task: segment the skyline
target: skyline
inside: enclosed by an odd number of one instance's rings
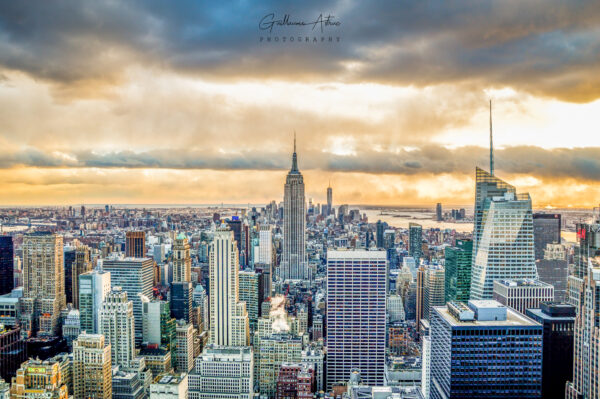
[[[429,6],[421,4],[393,5],[375,2],[369,7],[354,1],[290,3],[284,10],[278,2],[234,6],[210,2],[207,7],[195,7],[193,3],[169,7],[156,3],[60,3],[30,7],[21,3],[0,4],[0,168],[0,205],[267,203],[284,199],[280,190],[289,167],[293,130],[297,130],[299,166],[305,179],[307,197],[324,204],[329,179],[332,183],[334,203],[391,206],[449,204],[472,204],[475,167],[488,168],[488,101],[492,99],[496,175],[532,196],[534,207],[594,207],[600,192],[600,143],[596,115],[600,114],[598,66],[600,5],[590,1],[567,6],[559,2],[508,2],[480,5],[467,1],[461,11],[441,2]],[[259,20],[270,12],[309,20],[320,13],[333,15],[342,25],[328,28],[342,39],[337,44],[260,43]],[[274,27],[273,35],[309,34],[297,27]],[[235,12],[246,16],[233,21],[227,17]]]

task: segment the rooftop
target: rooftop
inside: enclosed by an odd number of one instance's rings
[[[459,321],[451,312],[447,306],[439,307],[434,307],[434,310],[449,324],[453,327],[530,327],[539,326],[539,323],[509,308],[504,307],[502,304],[492,300],[471,300],[469,303],[471,309],[473,304],[480,311],[490,309],[499,309],[506,310],[506,318],[501,320],[480,320],[476,319]]]
[[[507,287],[551,287],[551,285],[547,283],[538,280],[528,279],[505,279],[503,280],[495,280],[494,283]]]
[[[361,250],[341,250],[331,250],[327,251],[327,258],[330,259],[383,259],[387,259],[387,252],[378,250],[373,251]]]

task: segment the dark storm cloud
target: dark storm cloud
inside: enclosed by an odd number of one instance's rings
[[[6,168],[19,165],[38,167],[62,167],[126,168],[130,169],[145,168],[235,170],[287,170],[291,163],[289,154],[269,152],[246,152],[216,155],[212,152],[181,149],[148,151],[139,153],[126,151],[98,154],[87,151],[67,154],[54,152],[46,154],[33,148],[21,152],[0,154],[2,160],[0,167]],[[343,156],[324,153],[299,154],[299,162],[302,170],[321,170],[335,172],[357,172],[379,174],[417,175],[428,174],[471,174],[475,165],[488,169],[488,153],[485,148],[475,147],[463,147],[455,149],[448,149],[442,146],[430,145],[408,151],[387,152],[365,151],[352,155]],[[530,146],[516,146],[496,151],[496,169],[501,172],[512,174],[525,174],[548,179],[561,178],[579,179],[583,181],[600,181],[600,147],[544,149]]]
[[[174,2],[152,1],[103,2],[89,1],[53,1],[49,2],[7,1],[0,3],[0,64],[7,68],[22,70],[36,76],[67,84],[82,81],[116,82],[128,66],[150,66],[212,78],[269,78],[338,80],[352,82],[369,81],[422,86],[448,82],[517,87],[538,95],[550,96],[569,101],[588,101],[600,97],[600,2],[593,0],[570,1],[548,0],[486,2],[476,1],[331,1],[271,1],[256,2],[242,1],[231,2],[201,1]],[[340,32],[342,42],[330,45],[324,44],[259,43],[258,20],[271,11],[281,18],[286,12],[299,19],[310,20],[321,14],[333,14],[342,24],[337,30],[329,29],[333,36]],[[312,34],[310,28],[275,28],[274,35]]]

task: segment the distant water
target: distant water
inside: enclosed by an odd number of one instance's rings
[[[473,224],[471,221],[462,223],[446,222],[439,222],[434,219],[434,212],[427,209],[384,209],[383,212],[378,209],[365,209],[359,208],[361,212],[366,214],[370,223],[375,223],[379,220],[387,223],[391,226],[398,228],[408,228],[409,223],[413,222],[422,225],[424,229],[434,228],[455,230],[458,232],[472,232],[473,228]]]

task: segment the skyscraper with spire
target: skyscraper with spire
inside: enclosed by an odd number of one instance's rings
[[[284,228],[283,251],[283,256],[280,269],[280,275],[283,280],[301,280],[309,278],[305,249],[305,229],[306,217],[305,188],[302,174],[298,169],[296,147],[296,138],[294,134],[294,150],[292,160],[292,166],[287,176],[284,188],[284,213],[283,220]]]
[[[490,173],[476,167],[476,186],[474,214],[472,273],[470,299],[492,299],[493,287],[493,281],[500,279],[519,279],[528,278],[537,279],[538,275],[535,264],[534,249],[532,208],[531,198],[528,193],[517,193],[515,188],[493,175],[494,166],[491,109],[490,100]]]

